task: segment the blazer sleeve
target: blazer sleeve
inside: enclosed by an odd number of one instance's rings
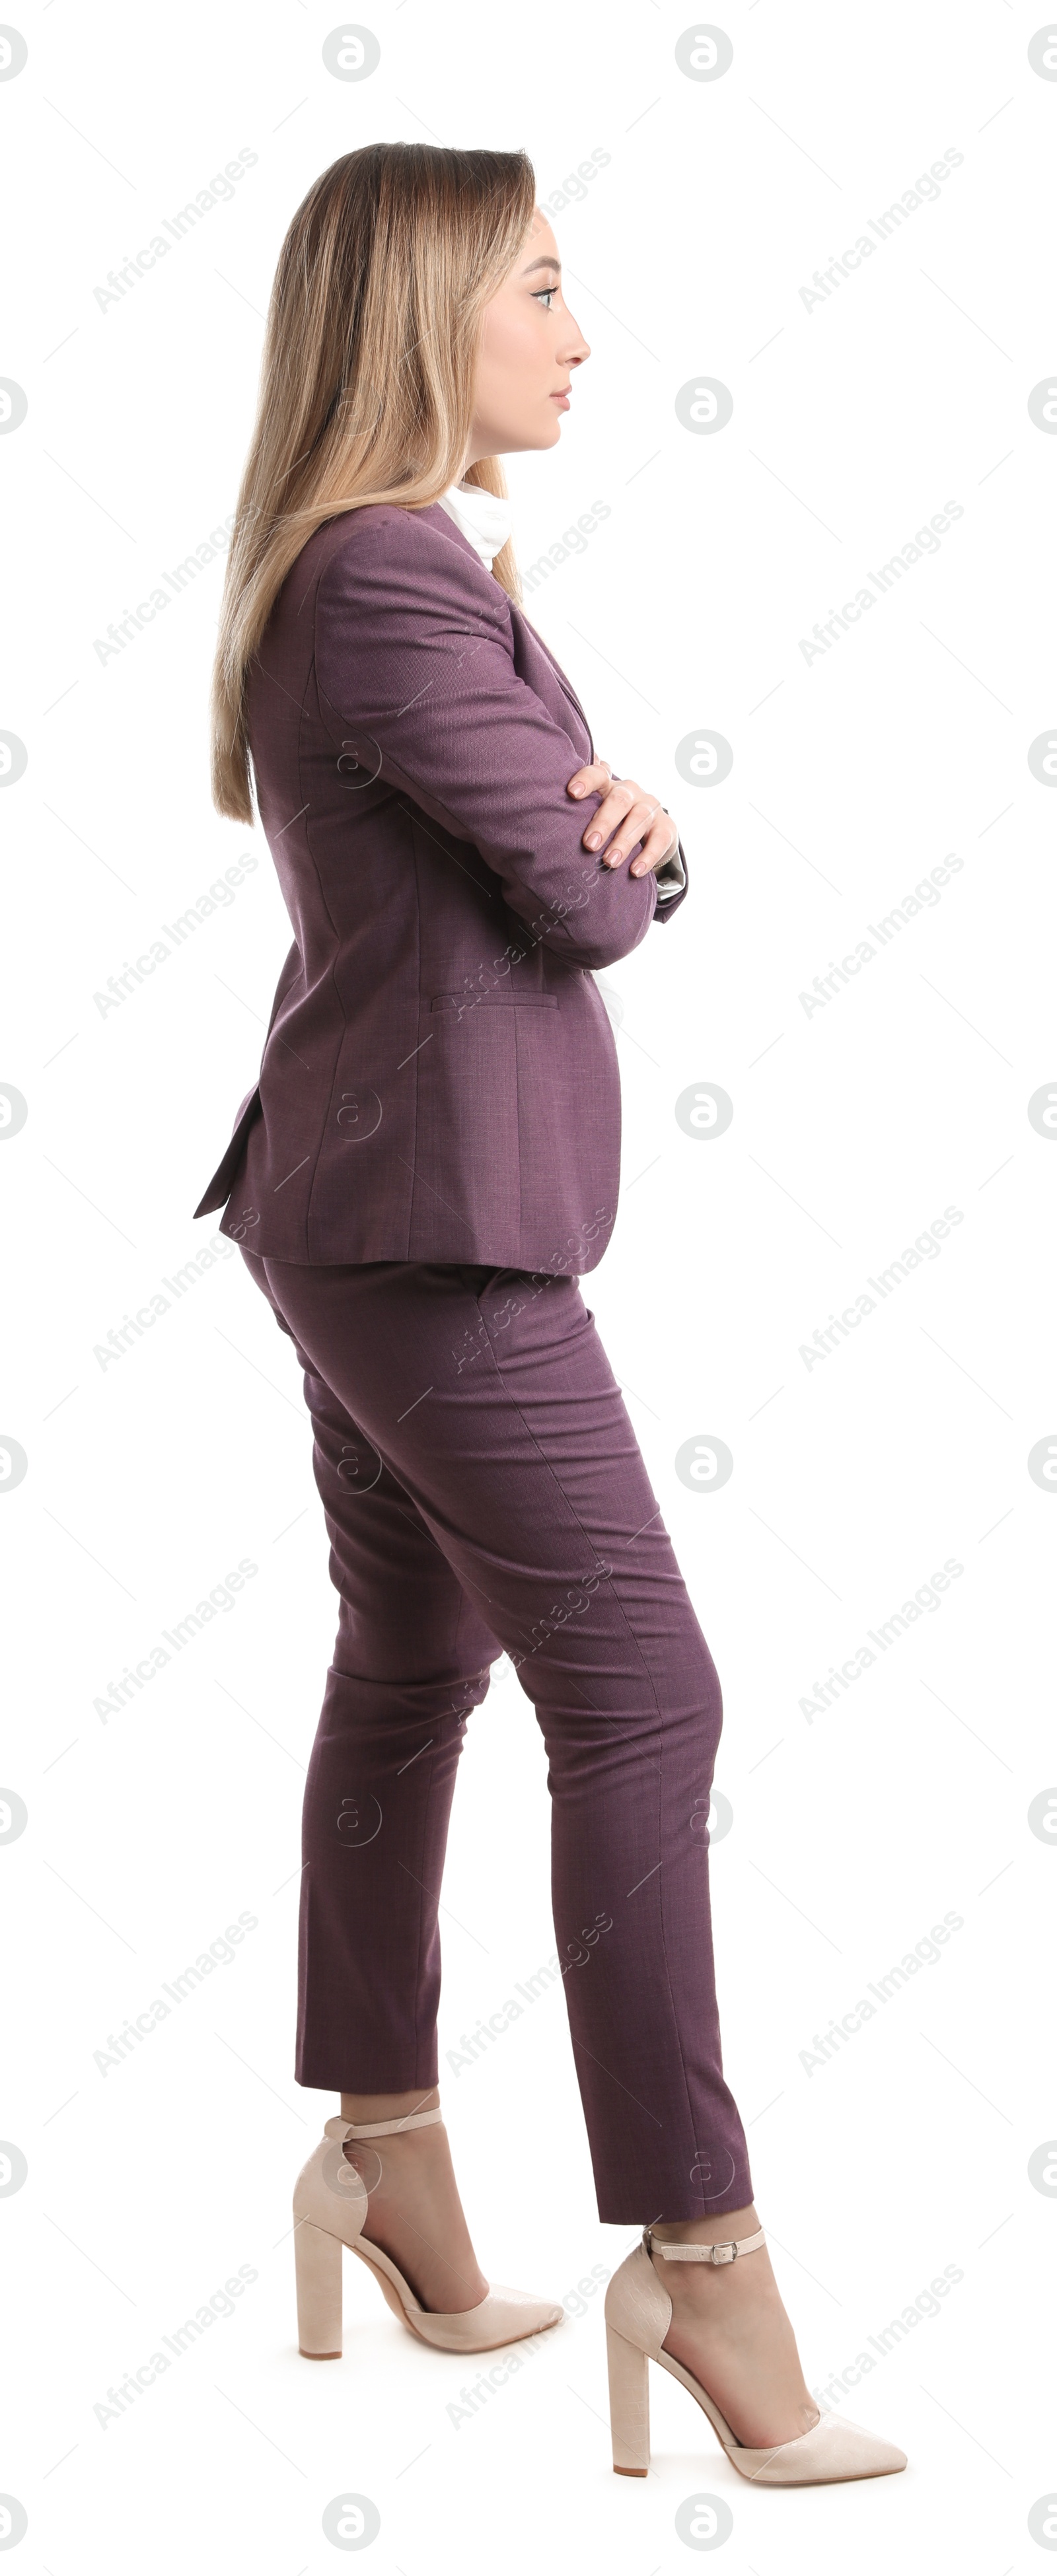
[[[582,761],[570,737],[514,670],[512,629],[500,587],[456,545],[412,511],[375,505],[353,515],[348,536],[327,561],[314,603],[316,680],[323,705],[339,717],[342,745],[455,837],[471,843],[500,880],[504,902],[534,938],[575,964],[603,968],[631,952],[643,939],[658,906],[655,874],[632,878],[626,861],[614,871],[582,846],[582,836],[603,795],[571,799],[566,784]]]

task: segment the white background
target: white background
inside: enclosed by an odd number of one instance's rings
[[[1054,719],[1052,493],[1057,447],[1027,410],[1051,366],[1056,87],[1028,63],[1038,15],[1017,4],[726,9],[732,68],[702,83],[675,62],[688,21],[666,5],[453,13],[410,0],[375,13],[379,69],[345,85],[323,67],[331,12],[312,5],[78,9],[56,0],[20,19],[29,61],[0,91],[8,196],[8,319],[0,370],[27,391],[25,424],[0,442],[8,587],[0,719],[29,755],[5,798],[6,1082],[29,1104],[0,1164],[7,1200],[3,1425],[30,1463],[5,1500],[12,1664],[4,1776],[30,1813],[2,1860],[11,1998],[1,2127],[30,2168],[1,2209],[5,2277],[19,2281],[0,2485],[26,2508],[25,2568],[326,2570],[325,2505],[350,2489],[378,2505],[377,2568],[682,2568],[676,2508],[698,2492],[728,2501],[730,2573],[953,2564],[984,2576],[1037,2563],[1027,2513],[1057,2480],[1043,2395],[1042,2271],[1055,2213],[1027,2170],[1055,2112],[1031,1989],[1052,1857],[1026,1810],[1057,1775],[1050,1734],[1053,1498],[1026,1460],[1055,1429],[1051,1142],[1026,1106],[1053,1079],[1054,801],[1026,754]],[[866,2487],[759,2493],[736,2478],[685,2392],[653,2371],[653,2474],[637,2485],[609,2468],[600,2291],[466,2421],[447,2414],[473,2372],[404,2335],[359,2265],[346,2263],[346,2358],[325,2371],[297,2359],[288,2193],[335,2100],[293,2084],[299,1802],[337,1615],[295,1358],[230,1249],[110,1366],[96,1348],[210,1239],[190,1217],[255,1073],[288,927],[264,841],[212,813],[204,720],[221,563],[105,663],[93,643],[231,511],[252,417],[264,311],[280,240],[310,180],[337,155],[375,137],[528,148],[590,349],[557,450],[507,461],[521,565],[554,551],[525,603],[575,683],[605,756],[657,790],[679,820],[693,883],[678,918],[604,978],[623,1010],[624,1198],[614,1240],[588,1291],[722,1678],[726,1717],[716,1781],[734,1814],[711,1862],[726,2066],[748,2127],[757,2197],[810,2381],[909,2451],[908,2474]],[[442,2099],[485,2271],[562,2298],[635,2238],[598,2222],[560,1987],[457,2074],[444,2054],[551,1956],[545,1759],[531,1707],[505,1663],[470,1725],[445,1877]],[[243,147],[259,156],[234,195],[113,305],[92,292]],[[104,1724],[94,1702],[244,1556],[259,1568],[230,1608]],[[258,868],[142,988],[104,1016],[93,996],[248,848]],[[258,1920],[234,1959],[105,2074],[95,2054],[243,1910]],[[92,2409],[242,2264],[256,2273],[234,2311],[104,2428]],[[809,1017],[798,997],[952,850],[963,868],[839,995]],[[799,644],[951,498],[964,515],[831,650],[807,663]],[[947,1912],[963,1919],[941,1956],[814,2069],[801,2054]],[[801,1348],[951,1204],[963,1221],[827,1358],[808,1368]],[[810,1723],[799,1704],[950,1557],[964,1569],[941,1599]],[[800,290],[948,149],[962,164],[820,305]],[[948,2265],[961,2275],[942,2304],[843,2396],[831,2380]],[[712,791],[680,778],[675,747],[705,727],[731,742],[733,771]],[[681,427],[675,397],[702,374],[730,387],[734,416],[714,437]],[[707,1434],[728,1444],[735,1472],[717,1493],[681,1483],[675,1453]],[[735,1104],[722,1138],[687,1136],[673,1104],[712,1082]],[[599,497],[612,512],[582,553],[561,559],[561,533]],[[581,200],[556,205],[564,174],[597,149],[611,156]]]

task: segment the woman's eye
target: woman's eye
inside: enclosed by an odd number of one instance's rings
[[[535,300],[553,299],[559,291],[557,287],[536,291]],[[552,309],[551,302],[552,301],[548,300],[548,311]]]

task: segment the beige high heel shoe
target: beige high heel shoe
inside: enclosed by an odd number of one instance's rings
[[[418,2338],[445,2351],[474,2352],[496,2348],[561,2323],[563,2307],[508,2287],[490,2286],[483,2300],[464,2312],[442,2313],[424,2310],[394,2261],[379,2247],[362,2238],[369,2197],[361,2177],[342,2151],[345,2140],[368,2140],[441,2121],[440,2108],[361,2125],[336,2117],[326,2121],[322,2140],[297,2177],[293,2205],[299,2346],[302,2356],[321,2359],[342,2357],[342,2245],[370,2266],[393,2313]]]
[[[903,2451],[838,2414],[823,2411],[817,2424],[791,2441],[765,2449],[741,2447],[718,2407],[690,2371],[661,2347],[672,2317],[672,2302],[651,2261],[651,2245],[667,2260],[726,2263],[751,2253],[766,2242],[763,2228],[748,2237],[715,2245],[663,2242],[646,2226],[642,2240],[612,2276],[605,2299],[613,2465],[616,2474],[646,2476],[650,2461],[648,2367],[651,2359],[679,2380],[706,2414],[731,2462],[743,2476],[760,2484],[787,2485],[830,2483],[884,2475],[907,2467]]]

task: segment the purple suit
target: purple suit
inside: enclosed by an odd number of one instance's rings
[[[585,1273],[600,1261],[614,1224],[619,1181],[620,1097],[615,1040],[591,969],[614,963],[679,906],[685,888],[659,904],[655,877],[610,870],[581,841],[601,794],[573,800],[566,781],[594,752],[584,712],[553,657],[439,503],[419,511],[372,504],[328,521],[303,548],[280,591],[249,677],[249,730],[260,812],[296,936],[278,985],[258,1083],[241,1106],[231,1141],[194,1215],[227,1206],[220,1230],[259,1254],[302,1264],[426,1260]]]
[[[609,870],[580,845],[594,799],[570,799],[566,782],[593,753],[585,717],[552,657],[439,503],[417,513],[377,505],[330,520],[304,547],[278,598],[250,678],[249,726],[262,818],[294,930],[255,1087],[197,1215],[229,1203],[223,1222],[299,1357],[341,1610],[305,1792],[296,2078],[304,2086],[363,2092],[430,2088],[438,2071],[439,1895],[459,1748],[504,1649],[540,1717],[553,1809],[554,1976],[563,1983],[602,2219],[624,2224],[745,2208],[753,2194],[744,2131],[722,2069],[712,1958],[706,1822],[722,1714],[720,1686],[616,1382],[574,1275],[596,1267],[614,1225],[621,1111],[614,1035],[592,974],[637,946],[659,907],[656,876]]]

